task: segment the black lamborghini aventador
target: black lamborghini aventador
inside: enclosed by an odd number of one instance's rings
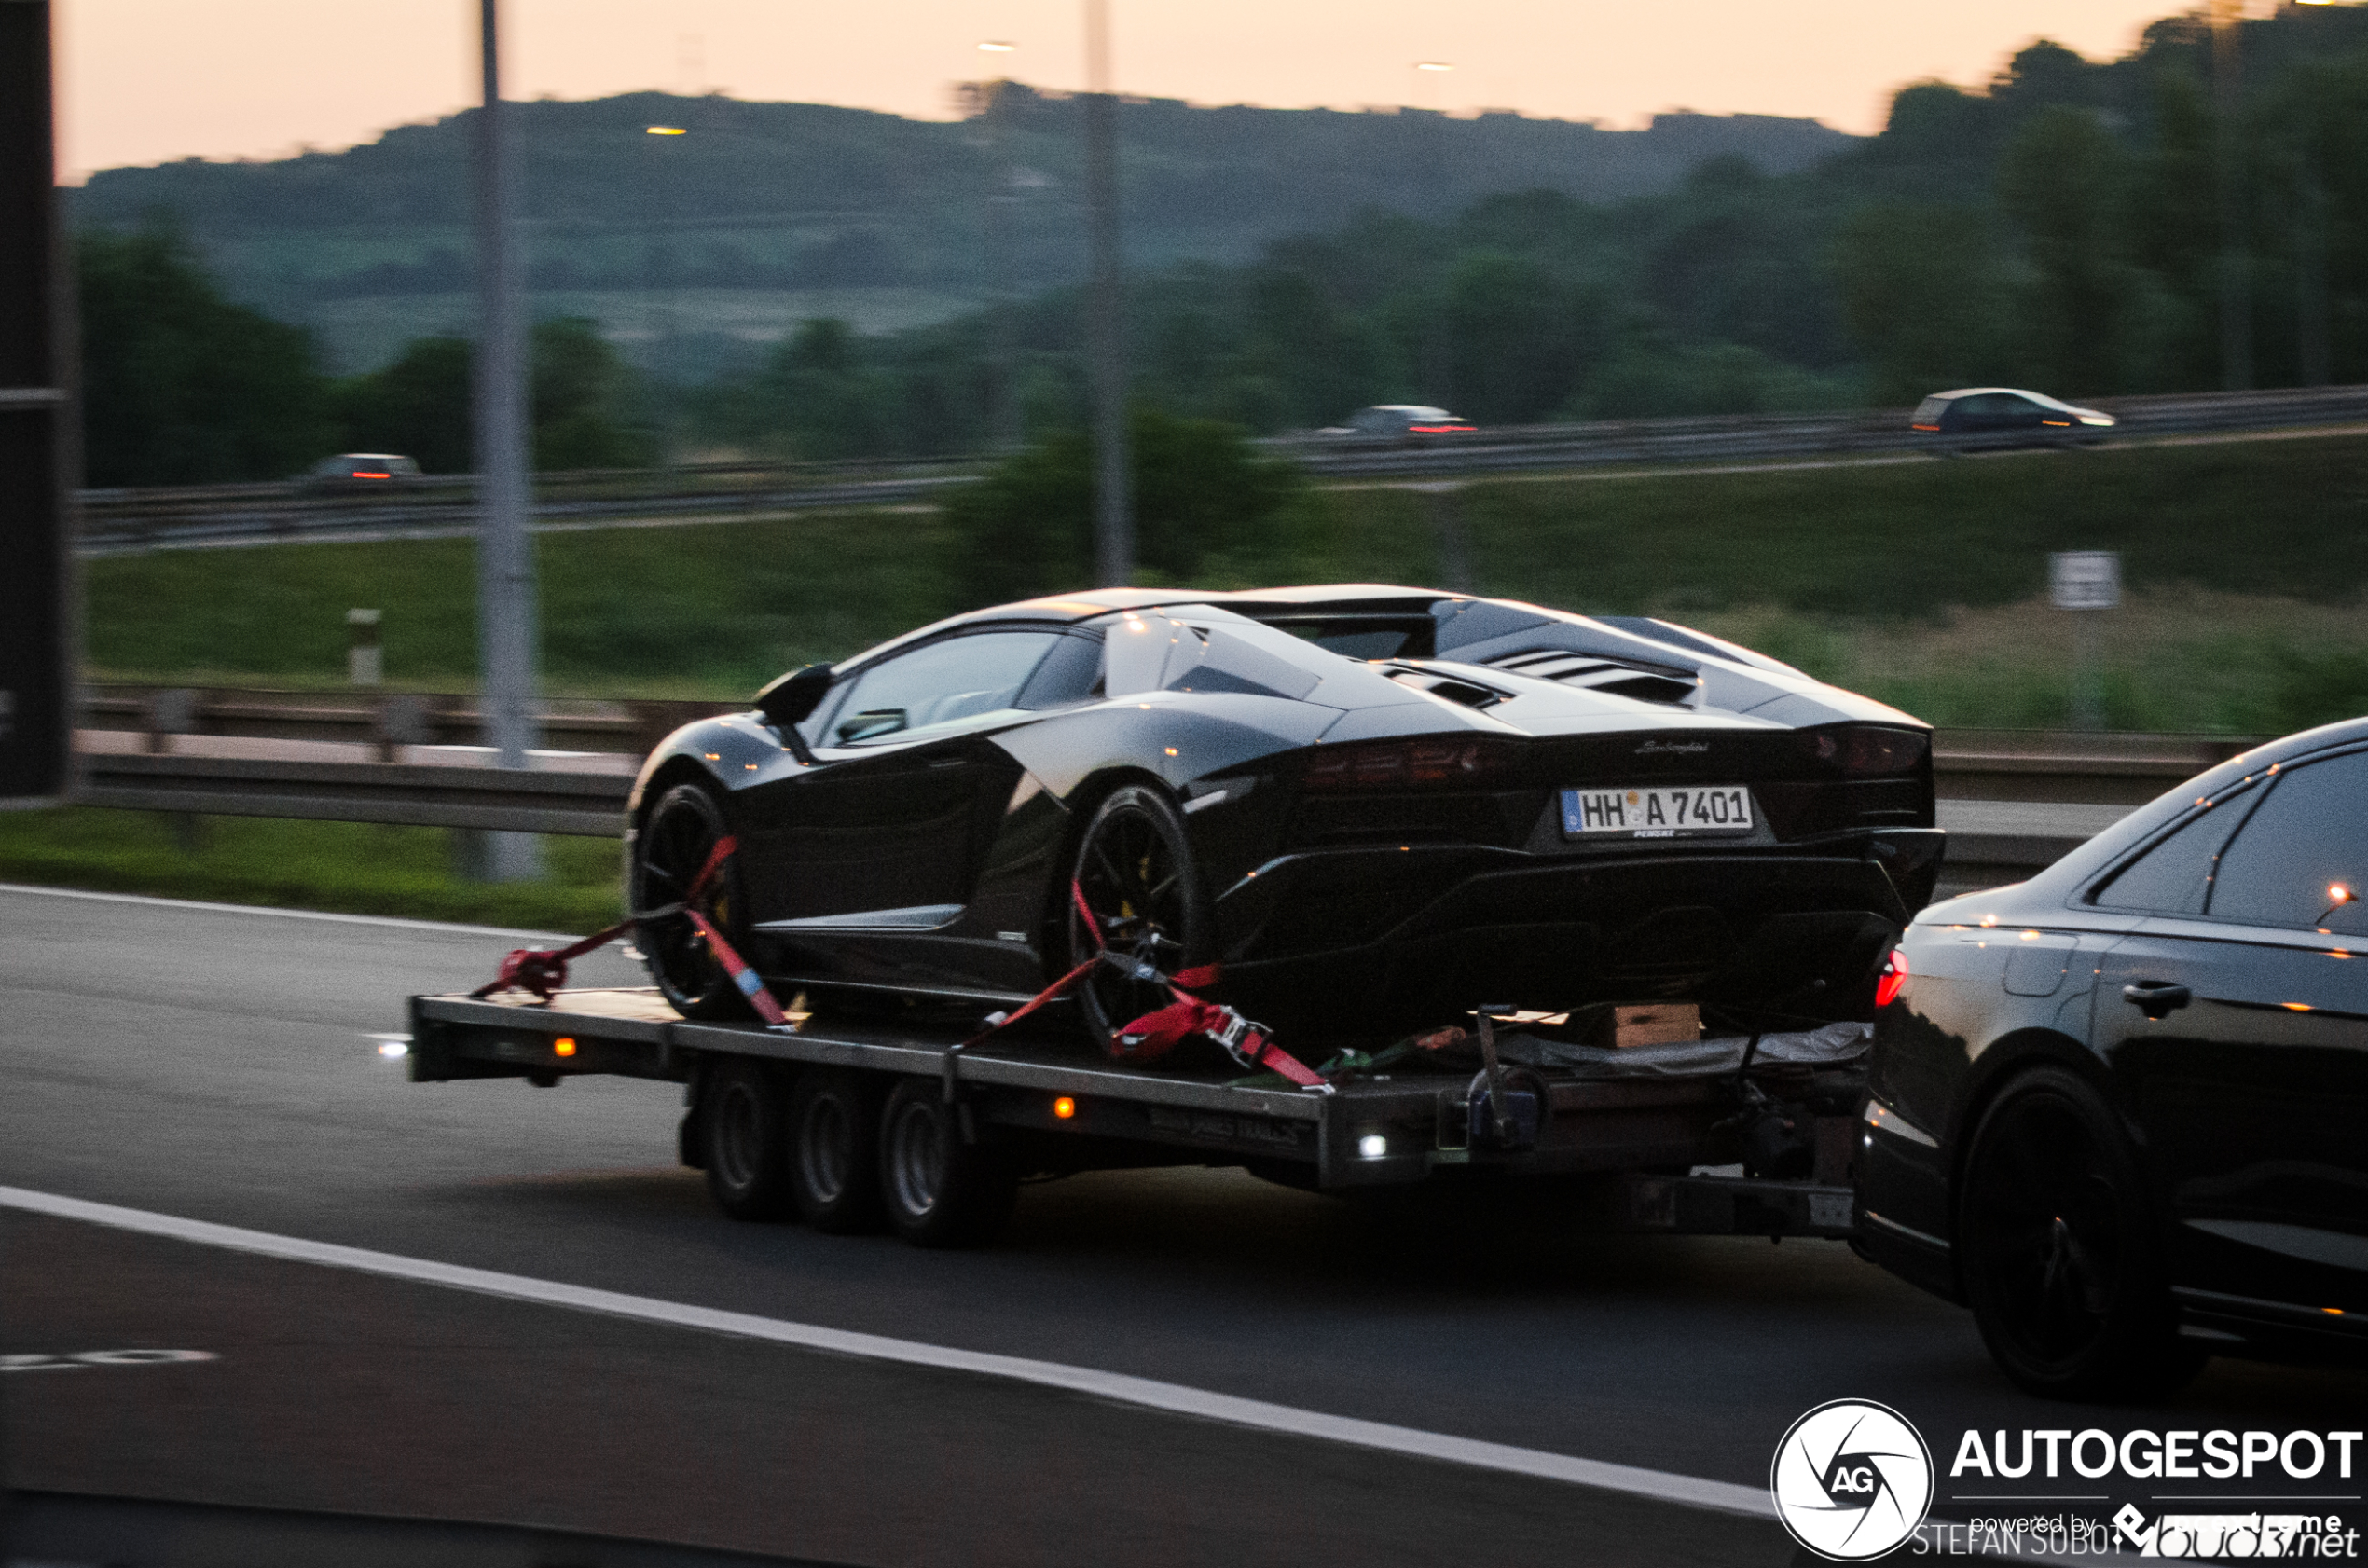
[[[739,846],[709,884],[709,919],[776,989],[826,1005],[899,997],[1006,1009],[1106,946],[1164,973],[1216,963],[1222,977],[1201,993],[1273,1027],[1286,1041],[1381,1038],[1446,1021],[1479,1003],[1551,1012],[1629,1000],[1693,999],[1772,1025],[1870,1015],[1874,970],[1934,886],[1940,860],[1927,727],[1902,713],[1717,639],[1653,619],[1581,616],[1523,603],[1389,586],[1341,585],[1237,593],[1114,589],[1002,606],[925,626],[838,665],[794,671],[761,693],[756,709],[688,725],[649,756],[629,804],[629,884],[640,945],[661,991],[686,1015],[730,1013],[742,1000],[681,903],[723,835]],[[1095,1039],[1170,999],[1161,985],[1104,964],[1076,989],[1074,1012]]]

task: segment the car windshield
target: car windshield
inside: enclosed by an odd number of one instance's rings
[[[856,745],[923,738],[965,725],[985,715],[1013,709],[1029,675],[1061,635],[1050,629],[971,634],[945,639],[886,660],[860,674],[845,698],[836,706],[829,728],[832,745]]]

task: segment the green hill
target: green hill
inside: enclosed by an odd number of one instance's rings
[[[723,290],[785,296],[775,315],[844,314],[876,331],[949,314],[999,287],[1022,295],[1073,280],[1082,272],[1080,104],[1013,83],[980,90],[978,114],[951,123],[821,105],[645,94],[516,104],[533,289],[627,336],[680,325],[633,321],[627,296],[655,290],[686,296],[695,324],[746,337],[778,336],[783,323],[697,297]],[[1500,114],[1465,120],[1432,113],[1205,108],[1158,99],[1124,104],[1120,120],[1129,259],[1136,266],[1246,259],[1282,235],[1336,224],[1367,207],[1444,214],[1490,191],[1539,188],[1602,202],[1668,189],[1704,160],[1733,156],[1774,174],[1802,168],[1855,140],[1810,120],[1666,114],[1640,131]],[[195,160],[99,172],[72,199],[76,222],[120,227],[168,212],[198,244],[234,296],[322,329],[344,359],[376,360],[401,338],[465,321],[471,112],[390,131],[365,146],[258,163]],[[989,196],[1000,192],[1007,219],[995,244],[984,231]],[[650,137],[649,124],[683,126],[684,137]]]

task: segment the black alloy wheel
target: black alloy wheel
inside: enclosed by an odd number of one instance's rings
[[[709,788],[686,782],[666,791],[649,812],[637,835],[633,852],[630,905],[637,912],[674,908],[675,912],[636,920],[635,940],[652,977],[669,1004],[686,1018],[715,1019],[745,1016],[747,1001],[696,925],[678,908],[727,830],[722,805]],[[702,894],[698,909],[747,957],[737,918],[741,904],[737,866],[727,859]]]
[[[709,1069],[700,1091],[700,1120],[705,1131],[705,1170],[709,1191],[723,1211],[735,1219],[758,1221],[783,1218],[793,1211],[788,1105],[782,1072],[769,1063],[745,1058],[726,1058]]]
[[[811,1226],[829,1234],[852,1234],[875,1231],[880,1223],[877,1146],[882,1088],[871,1076],[843,1069],[812,1069],[802,1075],[790,1099],[789,1121],[793,1148],[790,1159],[790,1182],[797,1209]]]
[[[889,1222],[905,1241],[923,1247],[946,1248],[977,1245],[991,1240],[1008,1219],[1017,1196],[1016,1172],[989,1143],[965,1141],[958,1107],[945,1102],[942,1083],[932,1079],[906,1079],[891,1093],[883,1113],[879,1146],[881,1195]]]
[[[1148,786],[1128,785],[1114,791],[1102,803],[1081,836],[1068,884],[1055,890],[1064,906],[1068,966],[1082,963],[1102,948],[1148,964],[1166,976],[1203,962],[1208,924],[1181,815],[1163,791]],[[1165,986],[1101,966],[1084,978],[1076,988],[1086,1030],[1107,1051],[1120,1027],[1174,1000]]]
[[[2163,1247],[2134,1152],[2113,1112],[2091,1086],[2064,1069],[2042,1066],[2010,1082],[1982,1117],[1967,1157],[1957,1232],[1962,1277],[1983,1340],[2002,1369],[2027,1393],[2072,1400],[2126,1398],[2167,1392],[2193,1376],[2203,1357],[2181,1340],[2162,1263]]]

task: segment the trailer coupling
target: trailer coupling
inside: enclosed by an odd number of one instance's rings
[[[1803,1181],[1696,1176],[1628,1175],[1620,1179],[1617,1228],[1624,1231],[1680,1234],[1796,1236],[1824,1239],[1848,1239],[1853,1232],[1853,1192],[1850,1187]]]

